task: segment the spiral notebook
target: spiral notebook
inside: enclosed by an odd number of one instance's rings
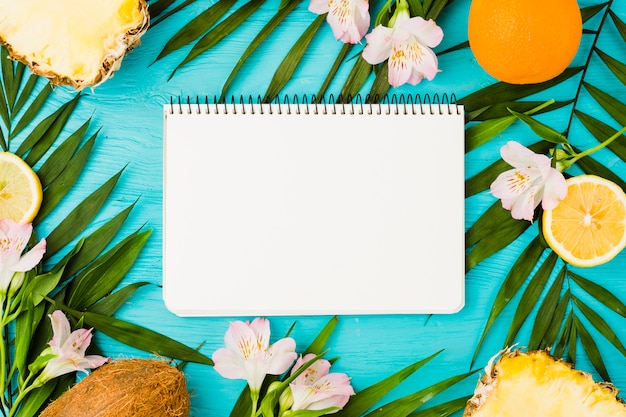
[[[357,98],[348,104],[308,101],[306,97],[263,104],[244,96],[225,104],[202,100],[176,100],[164,106],[164,182],[163,299],[169,310],[181,316],[266,316],[289,315],[455,313],[464,306],[464,108],[443,97],[396,96],[371,105]]]

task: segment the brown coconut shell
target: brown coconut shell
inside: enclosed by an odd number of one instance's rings
[[[163,360],[149,359],[123,359],[101,366],[54,401],[41,413],[40,417],[183,417],[189,416],[190,403],[184,375],[180,371]]]

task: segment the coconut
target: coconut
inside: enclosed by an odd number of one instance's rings
[[[184,375],[176,368],[162,360],[150,359],[123,359],[101,366],[54,401],[41,413],[40,417],[183,417],[189,416],[190,403]]]
[[[149,23],[149,17],[146,0],[109,0],[103,1],[81,0],[0,0],[0,42],[8,48],[10,58],[20,61],[30,67],[33,73],[47,77],[53,85],[71,85],[78,90],[105,82],[120,66],[122,60],[128,52],[138,45],[140,38],[147,30]]]

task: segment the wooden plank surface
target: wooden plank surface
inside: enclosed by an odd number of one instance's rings
[[[87,166],[87,172],[72,191],[69,203],[52,215],[59,219],[70,210],[72,201],[77,201],[104,180],[126,166],[114,198],[98,218],[102,221],[137,199],[137,204],[125,228],[126,232],[142,227],[154,230],[140,258],[123,283],[150,281],[153,285],[141,288],[120,311],[119,316],[172,337],[209,355],[222,346],[224,333],[233,317],[213,318],[179,318],[165,308],[161,295],[162,183],[162,106],[172,98],[219,94],[223,83],[252,37],[272,14],[279,1],[270,0],[227,40],[181,69],[168,81],[172,69],[184,58],[189,47],[151,65],[161,49],[177,30],[211,2],[200,0],[196,5],[149,30],[139,47],[124,60],[121,70],[110,80],[93,91],[86,91],[68,128],[75,128],[91,116],[93,129],[102,127],[95,154]],[[392,394],[395,398],[467,370],[500,283],[531,236],[527,235],[475,268],[466,277],[466,307],[455,315],[373,316],[342,316],[330,346],[330,357],[340,357],[335,369],[349,374],[356,389],[361,389],[381,379],[404,366],[445,348],[442,354]],[[315,17],[302,2],[277,36],[273,36],[243,68],[229,92],[235,96],[264,94],[272,73],[293,41]],[[462,97],[494,81],[479,68],[468,49],[440,56],[441,73],[432,81],[392,90],[397,93],[452,94]],[[194,416],[227,416],[243,385],[243,381],[224,380],[211,367],[191,364],[186,369]],[[290,95],[316,93],[341,46],[333,37],[328,27],[314,39],[314,47],[283,92]],[[438,23],[446,33],[439,51],[467,40],[467,16],[470,0],[457,0],[441,14]],[[280,337],[296,320],[297,324],[292,335],[302,350],[316,335],[330,317],[271,317],[273,336]],[[468,177],[498,158],[498,147],[512,136],[533,140],[530,130],[518,123],[490,145],[466,155],[466,172]],[[621,300],[626,300],[626,253],[622,253],[612,262],[604,266],[584,271],[584,276],[607,285]],[[495,325],[478,357],[477,366],[482,366],[501,346],[514,310],[506,309]],[[598,338],[599,345],[617,386],[626,388],[626,360],[604,339]],[[95,337],[106,354],[116,358],[148,355],[119,344],[98,333]],[[484,193],[467,200],[466,221],[468,227],[494,200],[492,196]],[[624,60],[626,52],[623,40],[614,31],[602,37],[602,50]],[[540,119],[558,130],[566,127],[568,110],[552,112]],[[441,399],[451,399],[472,392],[477,378],[471,378],[447,392]],[[608,152],[601,152],[599,157],[625,179],[626,165]],[[624,320],[615,314],[605,314],[621,339],[626,338]],[[611,73],[601,71],[590,76],[594,84],[602,88],[610,84]],[[329,91],[337,95],[350,67],[343,65]],[[593,142],[580,126],[575,124],[577,146],[585,147]],[[572,84],[567,82],[552,90],[555,99],[570,96]],[[615,1],[613,7],[622,20],[626,20],[626,2]],[[220,297],[220,284],[216,281],[212,291],[205,295],[207,299]],[[323,291],[312,294],[293,294],[299,296],[323,298]],[[197,259],[197,272],[202,273],[204,259]],[[591,371],[590,363],[582,360],[579,367]],[[576,58],[575,65],[582,65],[586,52]],[[626,90],[615,91],[617,97],[626,98]],[[529,328],[524,326],[521,336],[527,340]],[[441,158],[441,170],[446,170],[444,152]],[[590,48],[587,35],[581,48]],[[596,308],[599,304],[588,298],[589,305]],[[581,0],[580,6],[598,3]]]

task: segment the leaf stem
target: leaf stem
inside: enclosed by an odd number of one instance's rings
[[[598,27],[599,29],[595,32],[593,32],[594,38],[591,46],[585,63],[583,69],[581,76],[580,82],[578,84],[574,100],[573,108],[576,108],[582,89],[584,80],[587,72],[590,65],[591,59],[596,48],[600,33],[613,2],[613,0],[609,0],[606,4],[606,8],[605,9]],[[572,125],[574,116],[574,110],[570,114],[569,120],[565,131],[564,132],[564,136],[568,137],[570,129]]]
[[[582,158],[587,156],[607,146],[611,143],[618,138],[622,136],[622,134],[626,132],[626,125],[622,129],[617,132],[612,136],[606,140],[592,148],[586,150],[578,154],[571,159],[565,162],[570,166]]]
[[[18,395],[12,405],[9,411],[8,417],[14,416],[18,409],[21,402],[26,396],[29,393],[33,390],[40,387],[42,385],[37,383],[38,381],[31,385],[27,385],[29,384],[33,376],[32,372],[27,378],[24,384],[29,386],[25,389],[20,391]]]

